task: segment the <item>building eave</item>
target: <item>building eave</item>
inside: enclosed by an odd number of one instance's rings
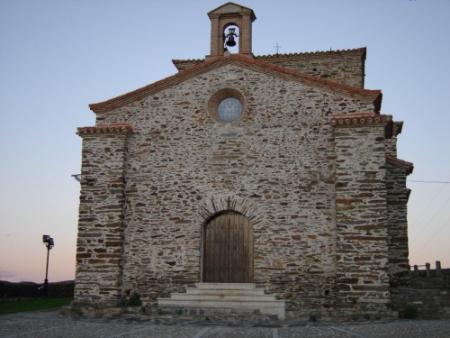
[[[235,64],[258,71],[282,77],[286,79],[297,81],[312,86],[319,87],[349,96],[372,101],[375,112],[380,110],[382,95],[380,90],[370,90],[354,87],[319,77],[301,73],[297,71],[277,65],[262,61],[256,60],[252,57],[238,54],[234,54],[229,56],[221,56],[210,58],[186,70],[130,92],[102,102],[90,104],[90,109],[96,113],[104,113],[114,109],[142,99],[149,95],[153,94],[211,70],[229,64]]]
[[[114,124],[102,124],[95,126],[81,127],[77,128],[77,134],[82,137],[95,135],[112,134],[125,135],[133,132],[133,128],[130,124],[122,123],[118,123]]]
[[[410,175],[413,171],[414,167],[413,163],[403,160],[402,160],[390,155],[386,155],[386,163],[387,163],[397,168],[403,169],[406,171],[406,175]]]

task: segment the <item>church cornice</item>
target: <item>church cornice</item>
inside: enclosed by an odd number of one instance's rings
[[[333,126],[338,127],[352,127],[357,126],[380,125],[385,125],[392,122],[392,115],[386,115],[369,112],[355,112],[353,113],[336,113],[332,114],[332,122]]]
[[[394,136],[399,136],[397,135],[401,134],[403,126],[403,121],[395,121],[394,124],[394,128],[393,132]]]
[[[413,171],[414,167],[413,163],[403,160],[402,160],[390,155],[386,155],[386,162],[391,165],[398,168],[403,169],[405,170],[407,175],[411,174]]]
[[[374,110],[379,111],[381,104],[382,95],[380,90],[370,90],[358,88],[315,76],[300,73],[292,69],[285,68],[277,65],[262,61],[256,60],[252,57],[236,54],[228,56],[222,56],[212,57],[195,66],[171,76],[143,87],[100,103],[89,104],[90,109],[96,113],[104,113],[142,99],[150,95],[175,85],[216,68],[229,64],[236,64],[257,71],[282,77],[286,79],[300,82],[304,84],[322,88],[335,92],[365,100],[371,101],[374,105]]]
[[[385,134],[385,138],[390,138],[393,136],[394,124],[391,115],[386,115],[377,113],[367,112],[354,112],[352,113],[336,113],[332,114],[332,124],[335,128],[350,127],[382,126],[384,126]]]
[[[81,127],[77,129],[77,134],[80,136],[98,135],[105,134],[115,134],[124,135],[132,133],[133,129],[131,125],[123,123],[124,124],[116,124],[102,125],[85,127]]]

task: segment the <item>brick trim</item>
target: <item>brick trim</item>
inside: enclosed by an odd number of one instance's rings
[[[355,127],[359,126],[380,125],[386,125],[392,122],[392,116],[368,112],[357,112],[353,113],[347,113],[349,114],[336,113],[332,114],[332,125],[335,127]]]
[[[77,128],[77,135],[81,136],[82,137],[88,135],[111,134],[129,134],[133,132],[133,129],[131,125],[127,124],[110,124],[108,125],[100,125],[96,126],[84,127]]]
[[[381,101],[381,91],[377,90],[368,90],[354,87],[318,77],[299,73],[294,70],[286,68],[266,62],[256,60],[249,56],[234,54],[235,55],[213,57],[208,59],[203,62],[188,69],[146,86],[103,102],[91,104],[89,105],[90,109],[96,113],[104,113],[129,103],[133,102],[187,80],[193,77],[219,67],[229,64],[237,64],[250,69],[267,73],[303,83],[307,85],[324,88],[335,92],[373,102],[376,111],[378,111]]]
[[[386,155],[386,163],[387,163],[393,166],[401,169],[405,169],[407,175],[411,174],[413,171],[414,167],[413,163],[403,160],[402,160],[390,155]]]

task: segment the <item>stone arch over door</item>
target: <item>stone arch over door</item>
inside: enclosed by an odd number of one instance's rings
[[[205,224],[203,228],[203,281],[217,283],[248,283],[253,282],[253,229],[251,223],[247,217],[240,213],[233,210],[225,210],[213,215]]]

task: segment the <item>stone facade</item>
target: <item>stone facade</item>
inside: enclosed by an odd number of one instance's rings
[[[413,169],[410,163],[397,160],[390,149],[396,136],[391,117],[380,114],[381,92],[363,89],[365,48],[348,58],[336,57],[329,65],[294,56],[281,62],[278,56],[258,58],[251,55],[212,55],[202,62],[194,63],[175,75],[125,95],[90,106],[97,115],[96,127],[79,128],[78,133],[83,139],[80,209],[75,296],[75,305],[117,306],[126,295],[137,292],[145,305],[155,304],[158,297],[164,297],[202,280],[202,233],[209,219],[221,211],[233,210],[247,217],[253,228],[254,282],[285,301],[288,317],[375,315],[387,315],[390,301],[389,283],[390,273],[408,270],[406,223],[407,190],[404,176]],[[240,119],[230,123],[221,122],[211,104],[211,98],[222,89],[239,92],[244,111]],[[297,71],[316,68],[328,76],[319,77]],[[335,54],[326,52],[326,56],[332,61]]]
[[[386,182],[387,196],[387,214],[389,225],[388,230],[389,252],[389,271],[391,276],[409,270],[409,260],[407,218],[407,206],[410,190],[405,188],[406,184],[406,178],[411,172],[411,168],[407,166],[402,166],[389,156],[387,158]]]
[[[112,128],[80,128],[78,134],[83,137],[82,168],[81,174],[83,178],[80,199],[77,251],[76,259],[77,263],[75,294],[79,303],[90,304],[97,301],[109,306],[117,305],[121,295],[120,291],[122,270],[120,264],[123,253],[124,193],[124,178],[126,147],[126,136],[131,128],[116,126]]]
[[[303,53],[281,54],[254,56],[258,60],[271,63],[287,68],[296,70],[303,73],[340,82],[352,86],[364,89],[365,70],[366,48],[358,48],[358,49],[316,52],[312,53]],[[172,61],[179,71],[185,70],[204,61],[203,59],[185,60],[175,60]]]
[[[384,131],[385,127],[382,121],[379,125],[365,126],[339,127],[335,129],[336,177],[335,187],[336,205],[336,269],[337,307],[343,311],[358,312],[382,312],[389,300],[389,279],[387,274],[388,258],[387,210],[385,178],[386,174],[385,165]]]

